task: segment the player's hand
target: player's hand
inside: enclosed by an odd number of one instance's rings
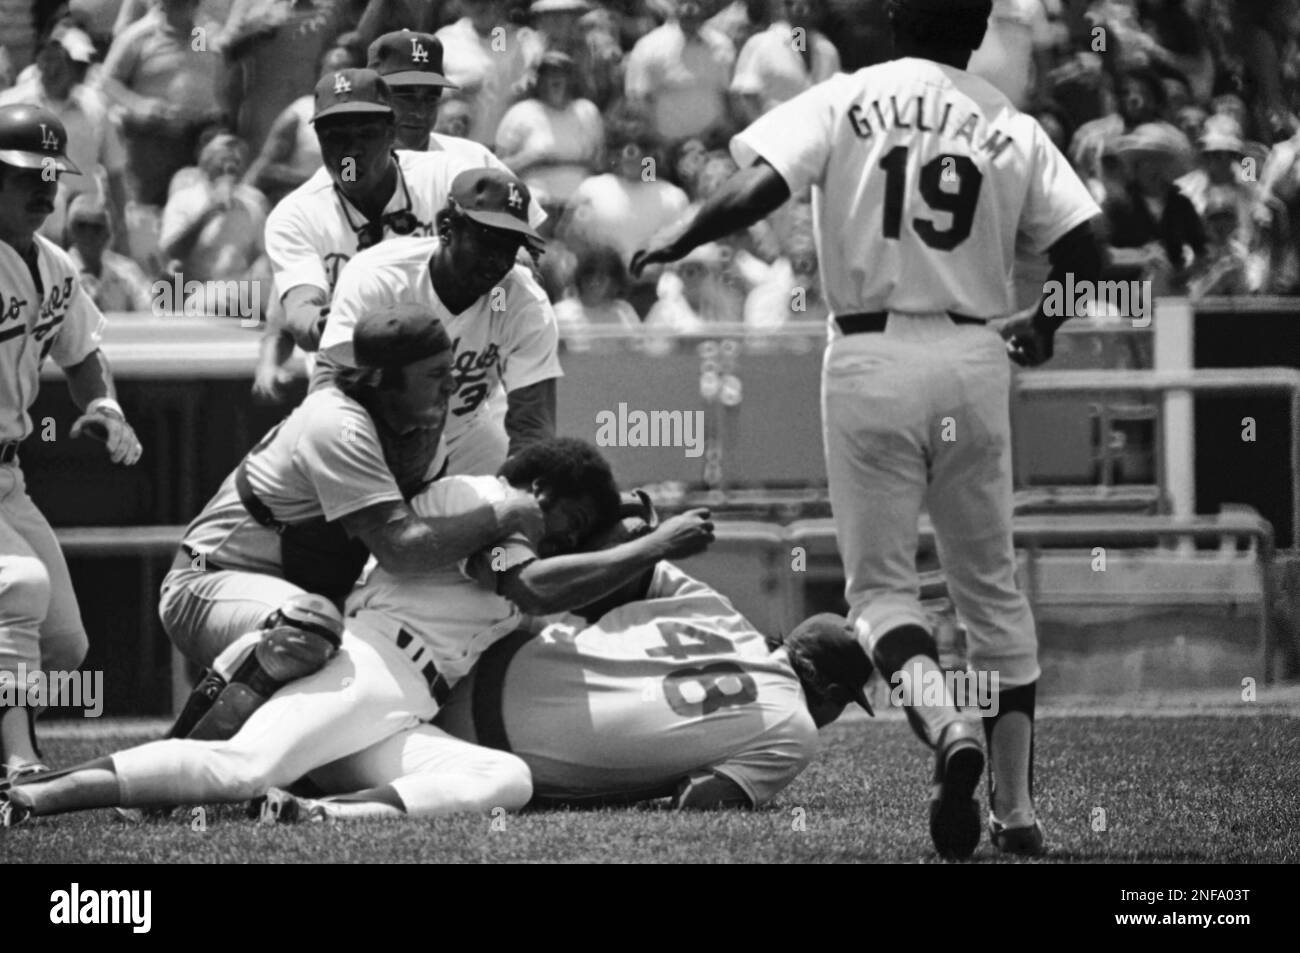
[[[257,402],[267,404],[276,404],[281,402],[284,398],[287,387],[292,383],[293,375],[286,367],[271,363],[257,367],[252,388],[252,395]]]
[[[1031,316],[1014,320],[1003,325],[1000,330],[1010,359],[1020,366],[1033,367],[1043,364],[1054,355],[1054,332],[1042,326]]]
[[[138,462],[142,454],[142,446],[134,431],[125,419],[109,408],[99,407],[94,412],[84,414],[74,422],[70,431],[71,437],[75,439],[84,433],[105,444],[113,463],[130,466]]]
[[[545,518],[538,499],[531,492],[519,491],[506,500],[493,505],[497,520],[499,530],[503,536],[516,534],[520,534],[527,538],[534,547],[538,544],[545,532]]]
[[[662,547],[660,559],[671,559],[684,558],[703,552],[714,540],[714,525],[710,518],[710,511],[705,508],[691,510],[663,521],[651,535]]]
[[[638,250],[633,256],[629,265],[629,271],[632,277],[639,279],[646,268],[652,265],[669,263],[677,260],[682,257],[682,253],[677,252],[671,245],[662,245],[649,249]]]

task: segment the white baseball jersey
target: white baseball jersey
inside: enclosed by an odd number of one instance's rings
[[[1017,242],[1039,254],[1072,229],[1101,212],[1086,188],[1034,118],[1016,110],[1006,97],[986,81],[961,70],[922,59],[904,58],[831,78],[770,111],[731,140],[732,154],[743,168],[761,157],[774,167],[795,194],[812,185],[814,225],[822,285],[832,315],[881,311],[934,314],[949,311],[987,320],[1015,310],[1012,270]],[[832,320],[831,336],[840,334]]]
[[[352,333],[360,315],[379,306],[398,303],[423,305],[441,321],[453,343],[456,386],[443,439],[453,445],[461,434],[486,423],[491,411],[486,402],[501,386],[508,392],[563,375],[558,358],[558,326],[547,295],[526,267],[515,265],[498,286],[457,315],[450,312],[435,293],[428,263],[439,243],[438,237],[393,239],[357,254],[339,276],[330,312],[320,343],[319,364],[325,367],[353,366]]]
[[[704,768],[735,781],[757,806],[770,800],[802,771],[818,751],[818,735],[798,680],[784,652],[770,652],[764,639],[723,595],[666,562],[660,562],[645,598],[614,609],[592,625],[572,614],[550,624],[537,635],[514,634],[492,647],[471,676],[456,687],[435,722],[457,737],[510,751],[524,759],[533,774],[535,792],[539,797],[573,799],[632,794],[648,797],[671,794],[679,781]]]
[[[296,286],[309,285],[333,293],[340,270],[358,251],[358,229],[366,224],[366,218],[336,190],[327,171],[322,167],[278,204],[268,218],[265,231],[265,246],[280,297]],[[418,222],[412,236],[434,235],[436,213],[445,206],[453,180],[459,172],[487,164],[479,158],[470,162],[470,150],[447,148],[426,152],[396,150],[400,180],[384,210],[385,214],[409,209]],[[536,228],[546,217],[535,201],[529,207],[529,222]],[[388,239],[397,234],[386,227],[383,238]]]
[[[344,615],[350,620],[355,616],[365,625],[392,633],[400,627],[422,641],[439,671],[451,685],[468,672],[477,658],[493,643],[516,629],[523,622],[519,611],[510,601],[485,588],[466,573],[466,561],[431,572],[414,575],[394,576],[372,561],[346,602]],[[520,492],[494,476],[452,476],[436,481],[411,501],[411,508],[420,517],[460,516],[486,504],[492,505]],[[512,536],[493,545],[492,568],[499,573],[537,558],[524,536]]]
[[[78,269],[65,251],[38,234],[34,239],[41,285],[38,289],[26,263],[10,244],[0,241],[0,442],[23,440],[31,433],[32,424],[28,411],[37,396],[41,366],[49,355],[63,368],[77,365],[100,347],[105,319],[78,281]]]

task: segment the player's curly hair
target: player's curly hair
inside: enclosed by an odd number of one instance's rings
[[[607,531],[619,517],[621,498],[610,466],[593,445],[575,438],[557,437],[538,441],[508,458],[497,473],[513,487],[526,488],[535,484],[555,497],[575,499],[589,497],[596,507],[596,520],[589,529],[588,538]]]
[[[983,42],[992,8],[992,0],[981,3],[962,4],[958,9],[945,9],[938,3],[918,3],[913,0],[889,0],[888,10],[896,39],[905,39],[919,47],[975,51]]]

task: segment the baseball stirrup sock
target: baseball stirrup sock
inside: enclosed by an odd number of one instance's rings
[[[180,714],[165,737],[172,738],[183,738],[188,736],[195,726],[211,708],[227,685],[227,680],[215,671],[209,671],[191,692]]]
[[[1034,729],[1034,721],[1036,702],[1036,681],[1026,685],[1000,691],[998,696],[999,704],[997,715],[982,719],[989,752],[988,766],[990,795],[990,810],[993,806],[993,800],[996,787],[994,765],[998,761],[994,741],[997,725],[1005,716],[1013,712],[1024,714],[1029,719],[1029,730],[1026,756],[1027,762],[1027,791],[1031,800],[1033,795]]]
[[[911,676],[906,670],[911,661],[920,657],[934,662],[934,671],[941,673],[939,665],[937,644],[933,636],[919,625],[908,624],[891,630],[878,639],[873,649],[873,661],[892,689],[897,686],[900,673]],[[913,732],[930,748],[935,748],[944,728],[959,716],[948,696],[945,688],[944,704],[940,706],[926,705],[920,702],[902,706]],[[914,686],[914,691],[921,692],[921,686]]]

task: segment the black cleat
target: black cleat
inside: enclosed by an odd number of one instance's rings
[[[973,795],[982,778],[985,762],[983,744],[973,728],[965,721],[955,721],[943,730],[936,755],[934,787],[930,803],[930,832],[936,850],[943,859],[966,859],[972,855],[979,843],[981,830],[980,808]]]
[[[1043,856],[1046,852],[1045,833],[1037,818],[1031,825],[1015,827],[1006,827],[990,814],[989,823],[989,831],[991,842],[1000,853],[1031,857]]]

